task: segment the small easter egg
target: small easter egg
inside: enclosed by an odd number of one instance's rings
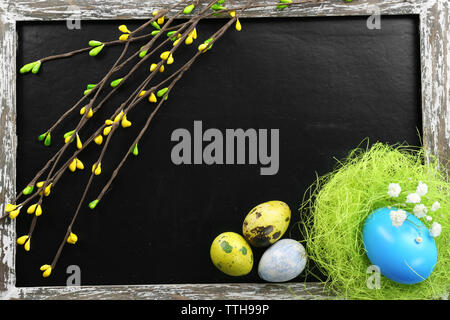
[[[250,246],[241,235],[233,232],[226,232],[217,236],[211,245],[210,252],[211,259],[214,265],[221,271],[230,276],[240,276],[248,274],[252,270],[253,264],[253,254]]]
[[[413,284],[421,282],[430,276],[437,262],[437,249],[434,239],[430,234],[428,228],[415,216],[405,211],[407,219],[399,226],[394,226],[390,216],[391,211],[396,211],[399,209],[392,207],[384,207],[376,210],[368,216],[364,224],[363,231],[363,240],[365,249],[368,257],[372,264],[376,265],[380,268],[380,272],[389,279],[402,284]]]
[[[274,244],[266,250],[260,260],[258,267],[258,275],[264,280],[271,282],[283,282],[291,280],[295,278],[304,270],[307,260],[305,248],[297,241],[292,239],[283,239]]]
[[[274,243],[281,238],[287,229],[291,218],[291,212],[289,206],[285,203],[281,201],[269,201],[258,205],[251,210],[246,217],[243,223],[243,234],[246,240],[252,245],[256,247],[264,247]]]

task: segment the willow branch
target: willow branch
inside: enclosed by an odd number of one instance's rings
[[[190,61],[183,66],[173,75],[169,77],[169,79],[175,77],[169,85],[167,91],[147,120],[145,125],[135,140],[134,145],[136,145],[142,137],[149,126],[153,118],[163,104],[175,84],[192,65],[201,53],[199,50]],[[66,231],[66,233],[51,264],[51,268],[54,269],[70,234],[74,223],[75,222],[88,191],[92,183],[94,175],[92,171],[88,182],[69,226]],[[95,165],[99,165],[101,162],[110,140],[118,126],[117,122],[108,135],[107,140]],[[128,151],[118,167],[114,171],[108,185],[112,182],[130,153],[128,149]],[[127,112],[146,96],[150,93],[147,92],[146,95],[134,99],[127,109]],[[183,41],[183,36],[170,52],[171,54],[176,51],[176,50]],[[232,24],[228,23],[222,29],[222,35],[225,31]],[[166,61],[161,59],[158,66],[154,72]],[[216,2],[212,0],[210,4],[205,10],[206,10]],[[138,93],[142,89],[138,88],[135,96],[138,97]],[[144,87],[146,81],[145,80],[141,87]],[[187,37],[189,31],[185,33]],[[192,25],[195,27],[196,23]],[[164,80],[168,82],[168,79]],[[151,89],[155,91],[155,88]],[[107,186],[105,190],[106,192]]]

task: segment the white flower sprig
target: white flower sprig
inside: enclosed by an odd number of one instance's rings
[[[399,196],[401,192],[401,188],[399,184],[395,183],[390,183],[388,187],[388,195],[391,197],[395,197],[395,198]]]
[[[413,212],[417,218],[421,218],[425,217],[428,210],[424,204],[419,204],[414,207]]]
[[[411,193],[409,194],[408,194],[406,199],[406,203],[410,203],[414,204],[419,203],[421,202],[421,198],[419,194],[417,193]]]
[[[392,221],[393,226],[398,228],[400,226],[403,224],[407,217],[406,211],[400,209],[396,211],[393,211],[395,210],[390,211],[390,218]]]
[[[425,222],[431,222],[434,217],[427,215],[428,211],[435,212],[441,208],[440,202],[436,201],[434,202],[429,210],[428,209],[425,204],[421,203],[423,198],[428,192],[428,187],[426,183],[419,181],[415,191],[406,195],[405,203],[396,204],[399,206],[406,207],[410,204],[415,206],[411,208],[415,216],[420,219],[424,218]],[[407,219],[406,211],[399,209],[401,210],[390,210],[390,217],[393,226],[398,227],[402,225]],[[387,194],[392,198],[398,198],[402,191],[400,184],[396,183],[390,183],[388,186],[388,190]],[[433,237],[438,237],[442,231],[442,226],[437,222],[433,222],[429,230],[430,235]]]
[[[442,230],[442,227],[439,223],[435,222],[434,222],[431,227],[430,229],[430,233],[432,237],[436,237],[440,235]]]
[[[428,186],[424,183],[421,182],[423,181],[419,181],[418,185],[416,189],[416,193],[420,196],[425,196],[427,194],[428,190]]]
[[[434,202],[430,210],[433,211],[433,212],[438,210],[439,208],[440,210],[440,203],[436,201],[437,202]]]

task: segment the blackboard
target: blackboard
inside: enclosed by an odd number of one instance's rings
[[[257,263],[264,250],[254,249],[256,265],[248,276],[233,278],[220,273],[210,262],[209,247],[215,236],[224,231],[241,232],[243,218],[251,208],[261,202],[277,199],[287,202],[292,209],[291,236],[298,239],[294,224],[298,219],[298,208],[304,192],[318,174],[323,174],[334,168],[335,158],[342,158],[365,138],[372,142],[405,142],[418,145],[421,126],[418,18],[411,16],[384,16],[381,30],[367,30],[365,17],[325,18],[242,19],[243,32],[229,31],[180,81],[139,146],[140,155],[129,160],[98,208],[93,212],[85,205],[74,227],[80,239],[76,246],[66,246],[55,270],[50,278],[42,279],[39,266],[51,262],[78,202],[90,172],[68,173],[44,203],[44,211],[33,236],[32,250],[28,253],[18,247],[16,258],[17,287],[66,285],[66,268],[71,264],[81,267],[81,285],[192,283],[261,282],[257,275]],[[83,54],[45,64],[38,75],[17,76],[17,188],[21,189],[63,142],[62,135],[77,123],[79,116],[72,116],[54,135],[52,147],[46,148],[36,140],[63,112],[77,101],[88,83],[97,82],[120,53],[120,47],[110,47],[95,58]],[[185,128],[192,132],[195,119],[202,121],[204,129],[280,129],[279,171],[276,175],[261,176],[258,165],[173,165],[170,156],[174,143],[170,138],[174,129]],[[18,66],[38,58],[83,47],[92,39],[113,39],[119,36],[117,26],[125,22],[132,29],[143,21],[83,21],[81,30],[68,30],[64,22],[19,22]],[[144,102],[129,117],[134,125],[116,135],[102,165],[103,174],[96,178],[90,194],[95,198],[154,106]],[[203,40],[222,24],[222,19],[201,22],[198,31]],[[128,85],[104,108],[113,111],[134,86]],[[98,146],[92,145],[79,158],[91,165],[99,154]],[[32,217],[23,215],[16,225],[19,236],[27,232]],[[86,128],[91,132],[110,114],[104,110]],[[149,71],[144,70],[131,81],[137,85]],[[193,54],[195,47],[183,51],[187,57]],[[172,69],[184,59],[180,52]],[[305,280],[301,275],[296,281]]]

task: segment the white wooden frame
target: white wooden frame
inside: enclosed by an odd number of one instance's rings
[[[280,12],[271,7],[250,9],[245,13],[245,17],[285,17],[368,15],[375,4],[383,15],[418,15],[420,20],[420,38],[423,138],[424,147],[442,160],[447,161],[450,157],[450,15],[448,0],[358,0],[348,3],[343,0],[326,0],[321,3],[296,6]],[[166,299],[305,299],[326,298],[319,283],[257,284],[198,284],[66,287],[48,287],[18,288],[15,284],[15,255],[16,245],[15,222],[8,219],[0,224],[0,297],[5,299]],[[0,5],[0,196],[0,212],[3,212],[4,205],[15,196],[16,158],[16,57],[17,43],[16,22],[34,20],[60,20],[65,19],[75,13],[70,11],[69,2],[62,0],[29,1],[25,0],[1,0]],[[117,19],[144,19],[149,17],[154,9],[167,8],[177,0],[156,0],[152,1],[132,0],[78,0],[73,3],[79,8],[82,20]],[[256,0],[255,3],[272,3],[277,0]],[[230,5],[240,1],[229,1]]]

